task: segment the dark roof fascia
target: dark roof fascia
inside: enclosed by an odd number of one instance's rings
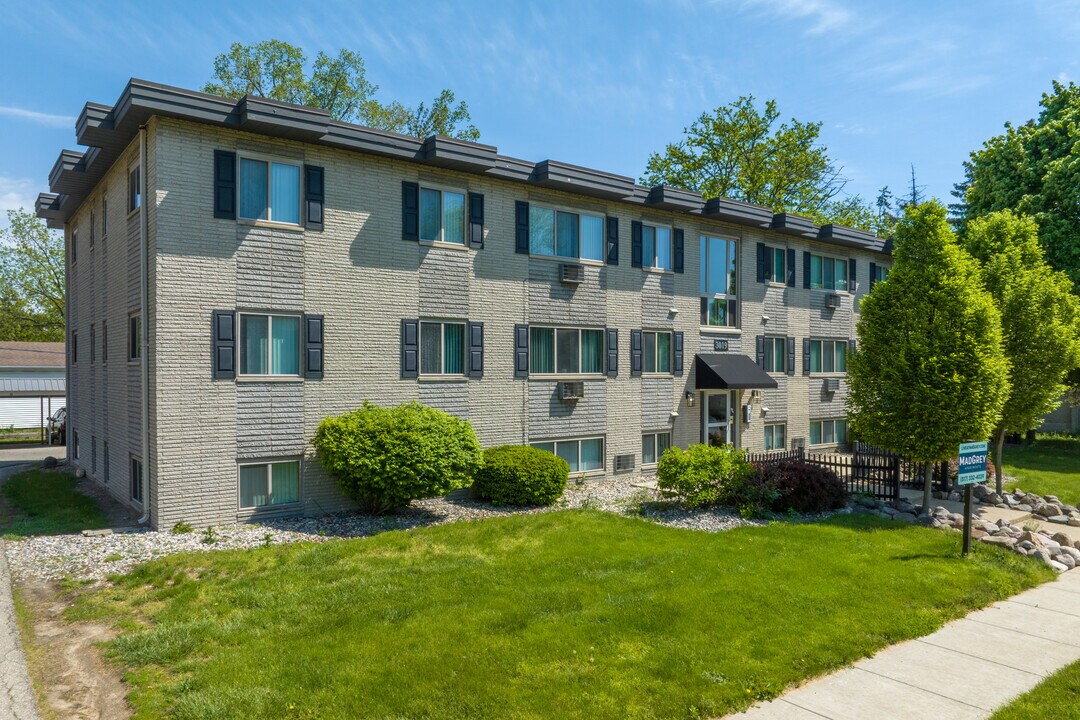
[[[773,230],[786,234],[808,239],[814,239],[818,238],[819,230],[819,226],[808,219],[791,213],[776,213],[773,217],[771,226]]]
[[[702,214],[706,217],[747,226],[764,229],[771,228],[773,222],[774,214],[771,209],[764,207],[723,197],[717,197],[706,200]]]
[[[818,239],[830,243],[858,249],[866,249],[878,251],[882,251],[885,242],[875,234],[832,224],[822,225],[819,231]]]
[[[589,196],[612,200],[622,200],[633,193],[635,183],[631,178],[581,167],[548,159],[536,163],[529,179],[533,183],[541,186]]]
[[[649,189],[645,202],[648,206],[661,209],[679,211],[700,212],[703,206],[703,199],[700,193],[668,186],[659,185]]]
[[[421,143],[418,160],[442,167],[469,172],[486,172],[496,166],[497,150],[494,146],[479,144],[442,136],[430,136]]]
[[[239,114],[239,127],[243,130],[305,142],[317,142],[328,132],[330,118],[329,113],[323,110],[299,107],[245,94],[236,105],[236,109]]]

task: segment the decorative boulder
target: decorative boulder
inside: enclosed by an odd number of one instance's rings
[[[49,469],[54,468],[58,465],[58,461],[56,457],[51,456],[47,456],[42,460],[41,467],[43,469]]]

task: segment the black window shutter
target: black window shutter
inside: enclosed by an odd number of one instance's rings
[[[632,267],[642,268],[642,256],[643,252],[642,243],[642,223],[638,221],[632,221],[631,226],[632,256],[631,261]]]
[[[470,192],[468,196],[469,202],[469,243],[470,247],[477,249],[483,248],[484,208],[484,195],[479,193],[474,193]]]
[[[631,329],[630,368],[630,372],[631,376],[639,376],[642,374],[643,362],[643,341],[642,330],[638,329]]]
[[[795,266],[796,254],[794,249],[790,248],[787,251],[787,276],[786,280],[789,287],[795,287],[795,279],[796,275]]]
[[[681,229],[674,229],[673,269],[675,273],[684,273],[684,231]]]
[[[484,364],[484,323],[474,322],[468,324],[469,355],[468,353],[468,373],[469,377],[479,378],[483,376]]]
[[[760,283],[768,282],[766,261],[767,253],[767,249],[764,243],[759,242],[756,247],[757,249],[757,281]]]
[[[322,231],[324,227],[324,170],[321,166],[304,165],[305,181],[305,195],[306,229]]]
[[[619,222],[617,217],[607,216],[606,221],[607,245],[607,263],[611,265],[619,265]]]
[[[527,377],[529,373],[529,326],[526,324],[516,324],[514,327],[514,371],[515,377]]]
[[[607,375],[615,378],[618,374],[618,328],[606,328],[605,336],[606,340],[606,347]]]
[[[529,254],[530,249],[529,226],[529,203],[524,201],[515,201],[515,252],[519,254]]]
[[[236,377],[236,359],[235,312],[231,310],[214,310],[212,314],[212,342],[213,348],[212,375],[213,379],[230,379]]]
[[[873,288],[875,283],[877,271],[877,267],[876,263],[872,262],[870,264],[870,279],[869,288],[871,292]]]
[[[402,181],[402,239],[409,241],[419,241],[419,183]]]
[[[684,334],[681,330],[673,333],[673,359],[672,366],[674,375],[679,376],[683,375],[684,357]]]
[[[236,152],[214,150],[214,218],[236,219]]]
[[[303,316],[304,336],[304,377],[308,379],[322,379],[324,368],[324,315],[306,314]]]
[[[739,327],[737,312],[737,300],[733,299],[727,299],[728,325],[731,327]]]
[[[810,372],[810,350],[811,340],[808,338],[804,338],[803,345],[803,374],[807,376]]]
[[[803,288],[808,289],[811,287],[811,253],[807,251],[804,251],[803,256]]]
[[[856,259],[850,257],[849,262],[848,292],[854,293],[856,289],[857,265]]]
[[[765,367],[765,340],[764,336],[760,335],[756,337],[756,357],[758,365],[763,368]]]
[[[419,326],[419,321],[412,319],[402,319],[401,324],[401,379],[409,379],[418,377]]]
[[[795,338],[790,336],[786,338],[787,360],[787,375],[795,375],[795,359],[796,351]]]

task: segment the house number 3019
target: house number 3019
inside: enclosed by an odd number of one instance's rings
[[[714,339],[713,344],[715,351],[719,351],[726,352],[729,348],[729,344],[727,339]]]

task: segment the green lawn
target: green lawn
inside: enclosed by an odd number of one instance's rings
[[[1076,663],[1059,671],[994,714],[991,720],[1080,720],[1080,663]]]
[[[107,527],[107,520],[94,499],[75,491],[75,478],[70,474],[50,471],[32,470],[13,475],[3,482],[2,491],[8,506],[6,513],[0,508],[0,535],[23,537],[32,535],[74,533],[86,529]]]
[[[1072,504],[1080,503],[1080,436],[1071,441],[1057,441],[1051,443],[1005,449],[1003,459],[1003,469],[1006,475],[1016,476],[1017,480],[1007,484],[1006,488],[1019,487],[1026,491],[1040,495],[1051,494],[1056,495],[1063,501]]]
[[[106,649],[125,669],[139,718],[684,718],[720,715],[776,694],[787,685],[849,663],[891,643],[935,631],[944,622],[1053,577],[1053,572],[1032,560],[977,543],[969,559],[959,558],[959,536],[862,516],[840,516],[817,524],[774,524],[714,534],[663,527],[644,520],[591,511],[563,511],[389,532],[367,539],[173,556],[142,566],[107,589],[82,591],[70,619],[111,620],[124,630]]]

